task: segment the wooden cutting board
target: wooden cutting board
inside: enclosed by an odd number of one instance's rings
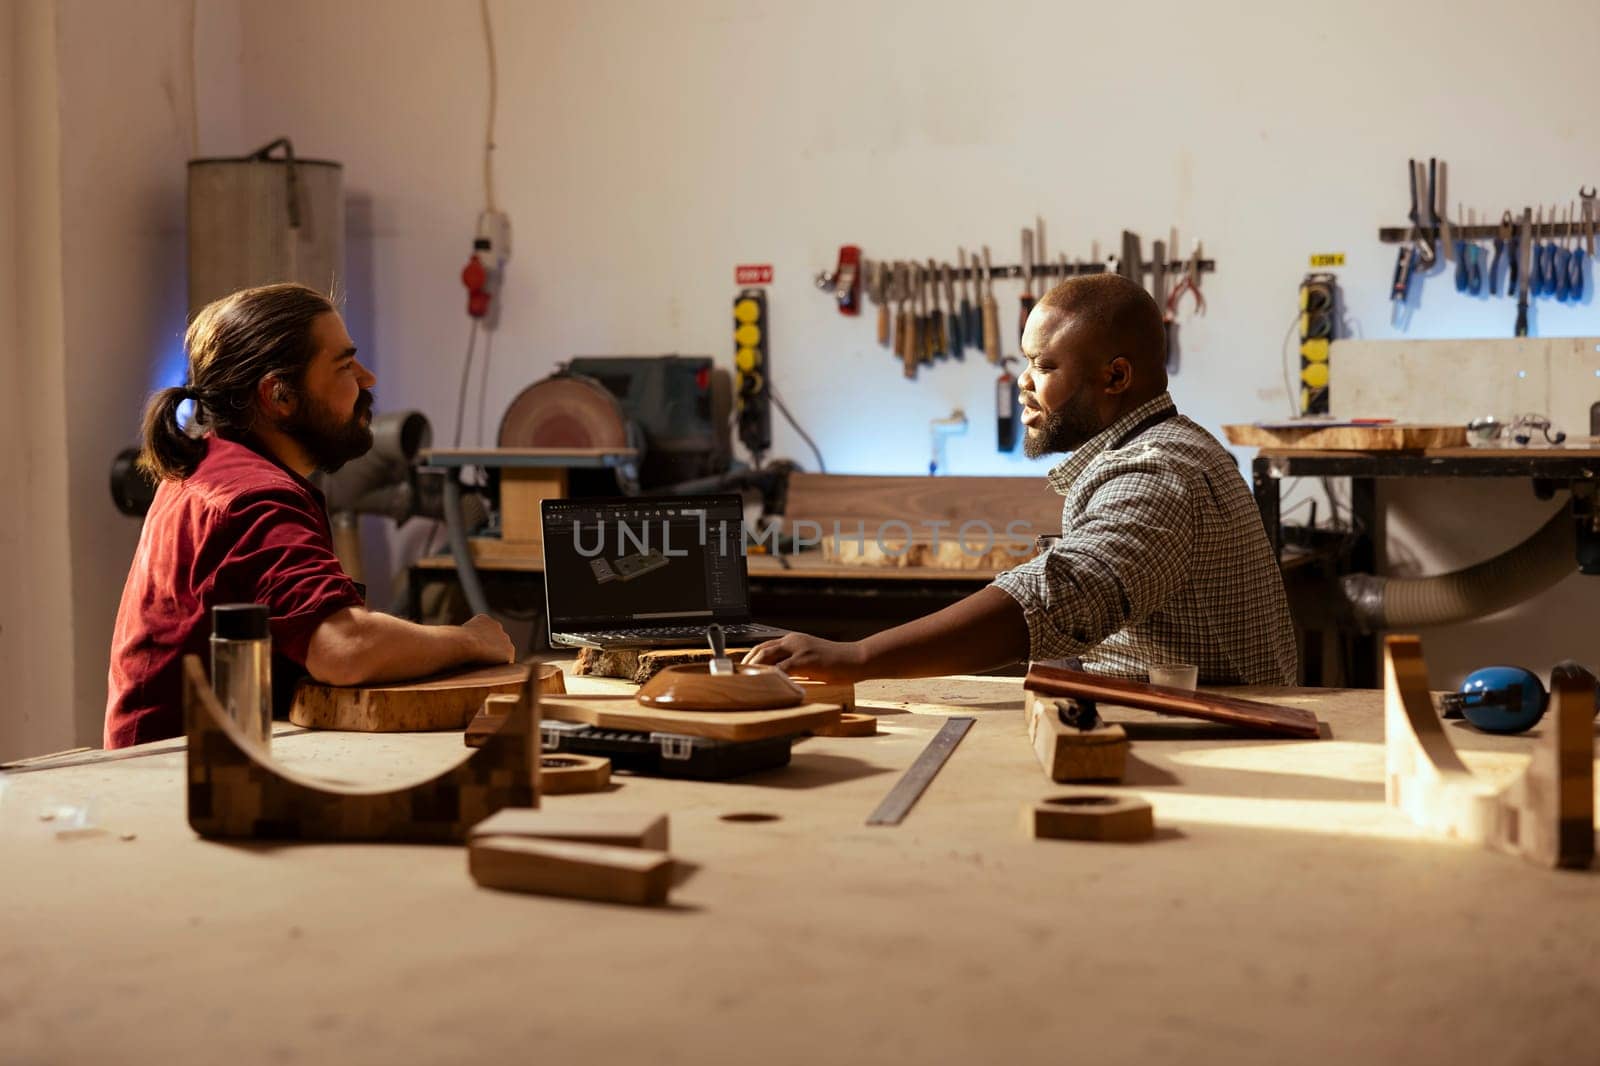
[[[1203,693],[1152,685],[1135,681],[1103,677],[1066,669],[1036,664],[1030,667],[1024,683],[1025,689],[1045,695],[1074,697],[1245,727],[1276,735],[1317,740],[1321,733],[1315,715],[1303,709],[1210,693]]]
[[[1317,450],[1408,451],[1467,446],[1465,424],[1437,424],[1399,423],[1372,425],[1310,423],[1301,427],[1279,424],[1230,424],[1223,427],[1230,443],[1240,446]]]
[[[674,711],[643,706],[631,695],[553,695],[540,700],[540,709],[543,719],[583,723],[599,727],[636,731],[656,731],[724,740],[745,741],[810,732],[813,728],[838,724],[841,712],[838,705],[809,703],[794,707],[767,711]]]
[[[415,681],[367,686],[332,686],[306,681],[297,688],[289,720],[302,727],[368,732],[463,730],[491,694],[520,695],[528,682],[531,666],[518,663],[477,668]]]

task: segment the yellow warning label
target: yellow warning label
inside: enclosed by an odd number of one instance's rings
[[[1345,253],[1324,253],[1322,254],[1314,254],[1310,256],[1310,267],[1315,268],[1337,267],[1345,265]]]

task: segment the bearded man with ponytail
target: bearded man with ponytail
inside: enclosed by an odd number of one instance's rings
[[[340,316],[326,297],[302,285],[281,284],[243,290],[204,307],[187,330],[188,382],[153,395],[144,415],[140,465],[160,482],[122,595],[111,651],[104,745],[111,749],[183,733],[181,662],[184,654],[206,654],[213,606],[226,603],[265,603],[270,615],[275,711],[286,713],[297,680],[306,675],[330,684],[355,684],[400,680],[466,664],[508,662],[515,653],[500,624],[481,615],[460,626],[423,626],[365,609],[362,590],[345,574],[334,552],[323,495],[308,479],[315,471],[331,472],[370,449],[373,374],[362,365]],[[193,428],[181,425],[178,412],[185,400],[194,403]]]

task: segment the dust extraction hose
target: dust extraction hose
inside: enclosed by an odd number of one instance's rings
[[[1489,615],[1543,592],[1577,570],[1576,523],[1570,506],[1563,506],[1531,537],[1497,556],[1455,572],[1423,578],[1405,579],[1356,574],[1343,577],[1341,586],[1357,625],[1365,632],[1460,622]]]

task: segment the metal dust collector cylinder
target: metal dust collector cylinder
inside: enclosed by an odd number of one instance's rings
[[[190,160],[188,167],[189,316],[216,299],[242,288],[280,282],[298,282],[325,294],[340,295],[344,281],[344,208],[341,164],[327,161],[296,159],[288,139],[280,139],[246,157]]]

